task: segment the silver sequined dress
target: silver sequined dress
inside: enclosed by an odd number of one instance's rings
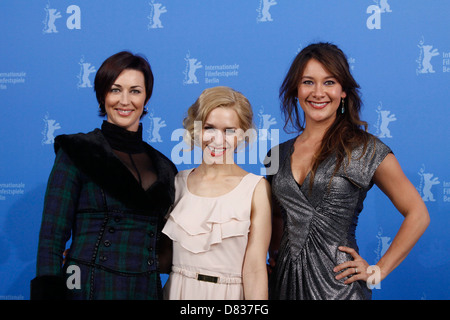
[[[294,150],[295,138],[287,141],[271,150],[272,156],[276,155],[275,151],[279,151],[279,170],[274,176],[267,176],[272,185],[272,190],[275,200],[280,206],[284,223],[284,229],[275,269],[271,275],[269,285],[271,299],[371,299],[371,291],[363,281],[358,281],[348,285],[343,283],[345,279],[336,280],[333,268],[339,264],[352,259],[350,255],[339,250],[338,246],[348,246],[358,251],[355,236],[355,231],[366,194],[373,185],[372,177],[376,169],[391,150],[376,137],[369,141],[366,151],[362,157],[362,146],[353,150],[351,163],[345,170],[341,167],[330,182],[335,168],[335,156],[331,156],[320,164],[316,173],[311,192],[309,188],[309,174],[305,179],[303,185],[299,186],[292,175],[290,157]]]

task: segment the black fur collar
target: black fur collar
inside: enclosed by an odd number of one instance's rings
[[[61,135],[55,138],[54,148],[56,153],[61,148],[70,158],[78,168],[108,193],[122,202],[128,207],[137,210],[140,214],[152,215],[151,210],[163,211],[165,212],[174,200],[174,178],[177,170],[173,163],[161,153],[146,143],[144,143],[146,151],[152,159],[159,179],[145,192],[129,171],[115,155],[99,128],[95,130],[86,134],[82,133],[67,135]]]

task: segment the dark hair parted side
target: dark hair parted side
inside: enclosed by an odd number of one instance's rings
[[[94,90],[96,93],[96,97],[99,104],[99,116],[106,116],[105,103],[105,98],[117,78],[124,70],[129,69],[140,71],[144,74],[146,97],[145,104],[148,102],[152,94],[154,79],[150,64],[144,56],[136,54],[136,55],[128,51],[123,51],[113,55],[106,59],[98,70],[95,77],[94,84]],[[143,116],[148,112],[144,110],[142,116]]]
[[[359,93],[359,86],[351,74],[346,55],[336,45],[328,43],[315,43],[304,48],[295,58],[281,86],[280,91],[281,109],[285,118],[285,123],[284,130],[291,124],[296,131],[301,132],[304,130],[304,116],[302,120],[299,114],[299,107],[296,99],[298,95],[297,90],[298,86],[307,62],[314,59],[321,63],[337,80],[346,94],[345,102],[345,112],[341,114],[341,108],[338,108],[335,121],[328,129],[324,136],[320,147],[314,157],[310,179],[310,185],[311,187],[315,173],[320,163],[333,154],[336,154],[337,160],[335,174],[347,156],[348,161],[351,161],[351,151],[357,146],[362,145],[364,146],[363,152],[361,156],[365,153],[370,136],[367,132],[367,122],[360,120],[360,114],[362,103]]]

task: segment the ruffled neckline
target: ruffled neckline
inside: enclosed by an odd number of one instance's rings
[[[235,237],[247,237],[250,229],[251,204],[253,192],[257,184],[262,177],[250,173],[244,176],[236,187],[225,194],[215,197],[204,197],[193,194],[187,189],[187,178],[193,169],[178,172],[176,179],[177,198],[175,207],[169,216],[163,231],[167,235],[174,241],[178,242],[183,248],[193,253],[197,253],[209,251],[213,245],[220,244],[225,239]]]
[[[186,177],[184,180],[184,187],[186,191],[186,193],[190,195],[198,198],[209,199],[218,199],[226,196],[233,193],[236,189],[238,189],[243,182],[250,174],[251,173],[248,173],[244,176],[242,177],[240,181],[234,188],[227,192],[221,195],[217,196],[209,197],[197,195],[190,191],[188,186],[188,182],[187,182],[190,175],[195,169],[196,168],[192,168],[192,169],[187,170]]]

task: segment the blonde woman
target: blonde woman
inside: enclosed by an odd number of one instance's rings
[[[173,209],[163,230],[173,241],[173,260],[172,271],[164,289],[165,299],[212,299],[219,300],[234,299],[268,299],[268,285],[266,265],[266,259],[271,233],[270,186],[264,178],[245,171],[234,162],[234,153],[239,144],[245,143],[245,133],[253,128],[253,115],[250,103],[242,94],[228,87],[215,87],[204,90],[198,99],[188,110],[188,114],[183,123],[189,133],[191,146],[195,144],[201,147],[203,151],[202,163],[196,168],[179,172],[175,179],[176,197]]]

